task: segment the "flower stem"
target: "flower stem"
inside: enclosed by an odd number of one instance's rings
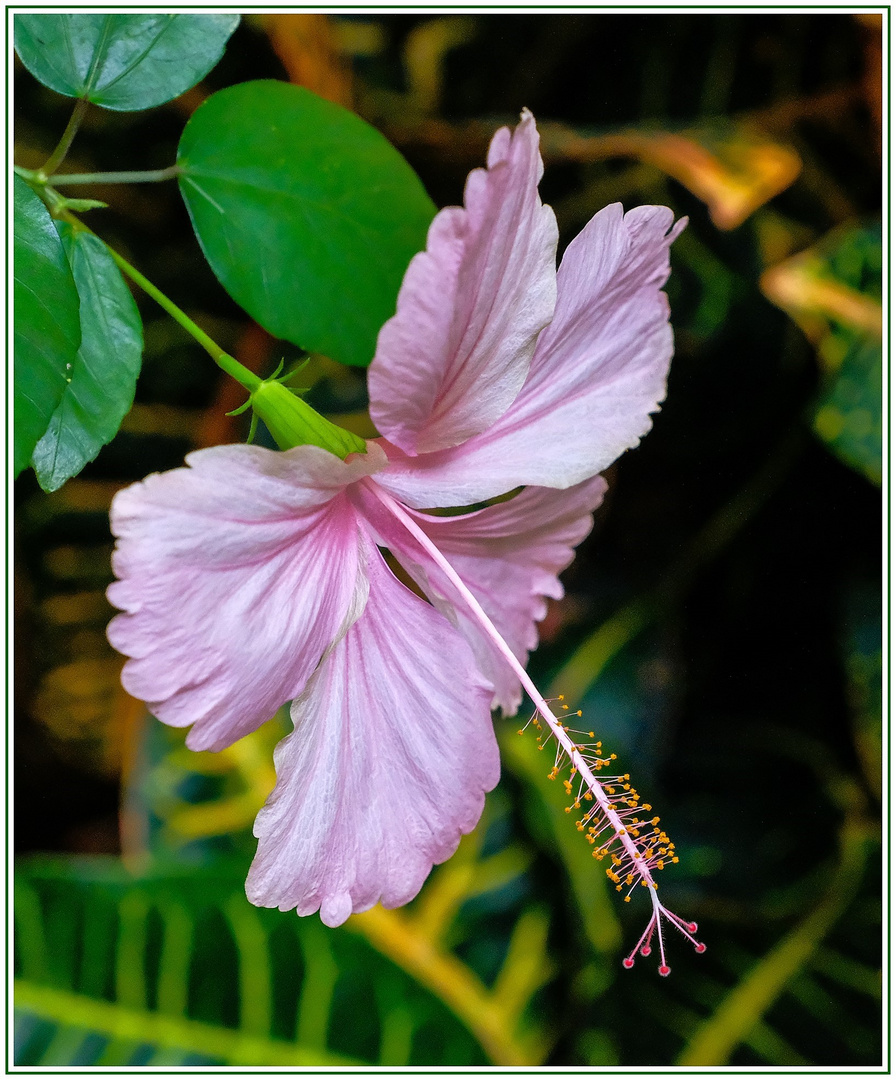
[[[76,102],[73,112],[60,140],[50,157],[39,171],[45,177],[51,175],[59,166],[65,158],[79,127],[87,108],[88,102],[84,97]]]
[[[218,366],[248,390],[252,392],[258,389],[263,382],[260,378],[228,354],[187,315],[141,273],[119,254],[107,245],[107,249],[113,260],[125,274],[149,295],[204,348]]]
[[[157,170],[86,173],[82,174],[59,174],[48,176],[48,181],[56,186],[98,184],[120,184],[158,182],[176,178],[180,173],[180,167],[176,164],[166,168]]]
[[[141,273],[113,249],[106,245],[108,251],[113,260],[125,274],[149,295],[204,348],[218,366],[250,392],[257,390],[261,386],[262,380],[224,350],[176,305]]]

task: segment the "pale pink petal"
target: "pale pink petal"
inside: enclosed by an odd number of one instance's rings
[[[116,495],[111,512],[112,529],[118,540],[112,564],[119,580],[108,589],[109,602],[125,611],[111,621],[107,634],[114,647],[131,658],[124,666],[122,681],[129,693],[147,702],[155,716],[174,727],[194,726],[186,741],[192,749],[221,749],[260,725],[301,691],[325,652],[363,610],[367,584],[360,565],[357,516],[342,489],[385,462],[378,447],[348,463],[316,447],[304,446],[281,454],[253,446],[227,446],[195,452],[187,458],[189,467],[151,476]]]
[[[572,560],[575,548],[591,530],[593,512],[600,504],[607,485],[599,476],[566,490],[529,487],[509,500],[466,515],[442,517],[410,512],[468,587],[523,666],[538,642],[537,623],[546,616],[546,597],[558,599],[564,594],[558,575]],[[515,715],[521,700],[520,682],[430,555],[361,485],[351,493],[380,538],[434,602],[458,626],[472,646],[480,669],[496,688],[493,706]]]
[[[651,428],[650,416],[665,395],[666,378],[673,349],[667,299],[661,288],[669,272],[669,246],[685,223],[672,227],[672,212],[665,207],[641,207],[624,215],[618,203],[603,209],[569,245],[558,273],[558,298],[555,318],[541,336],[526,384],[507,412],[487,431],[454,448],[412,459],[383,442],[391,460],[389,469],[376,478],[381,485],[413,507],[467,506],[526,484],[565,488],[604,469]]]
[[[499,781],[499,759],[489,710],[492,688],[478,673],[469,646],[440,613],[413,594],[393,576],[372,543],[367,550],[370,591],[365,612],[328,656],[291,710],[296,729],[276,749],[277,786],[255,821],[259,847],[246,886],[252,903],[308,915],[320,909],[321,920],[332,927],[379,902],[390,908],[405,904],[418,892],[432,866],[454,853],[461,834],[472,830],[481,815],[485,793]]]
[[[430,228],[426,250],[413,258],[400,291],[396,315],[383,326],[369,374],[371,414],[380,432],[410,455],[451,447],[486,429],[506,411],[524,383],[539,333],[551,318],[556,295],[555,261],[557,230],[553,211],[540,202],[536,187],[543,171],[534,119],[527,111],[512,136],[506,127],[494,136],[488,158],[488,170],[474,170],[466,181],[465,208],[451,207],[439,212]]]

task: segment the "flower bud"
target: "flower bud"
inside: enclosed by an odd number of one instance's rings
[[[366,453],[366,444],[363,439],[325,419],[303,400],[276,380],[266,380],[251,395],[251,406],[255,413],[265,424],[280,449],[287,450],[302,445],[315,445],[330,452],[343,459],[353,452]]]

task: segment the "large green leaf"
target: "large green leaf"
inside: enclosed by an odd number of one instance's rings
[[[171,14],[141,15],[105,14],[32,14],[15,16],[15,48],[26,67],[38,80],[63,95],[84,98],[112,110],[122,111],[146,109],[169,101],[197,83],[220,59],[227,40],[239,23],[239,15]]]
[[[52,492],[79,472],[117,432],[123,418],[132,404],[141,361],[143,342],[140,315],[129,290],[103,242],[90,233],[62,224],[59,229],[80,297],[81,344],[62,398],[32,456],[32,464],[42,488]]]
[[[61,242],[48,211],[40,199],[17,175],[14,179],[15,207],[14,231],[15,461],[16,476],[28,464],[35,446],[45,431],[65,391],[67,378],[74,365],[80,340],[79,300],[77,290]]]
[[[426,232],[435,210],[415,173],[383,136],[356,115],[301,88],[276,81],[256,81],[230,87],[212,96],[197,110],[186,127],[179,148],[181,189],[203,250],[223,286],[261,325],[278,337],[346,363],[363,366],[371,362],[379,328],[394,313],[398,288],[411,257],[425,246]]]

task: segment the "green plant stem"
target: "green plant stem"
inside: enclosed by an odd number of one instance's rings
[[[47,181],[56,186],[98,184],[118,184],[160,182],[176,178],[180,173],[180,168],[176,164],[166,168],[157,170],[86,173],[80,174],[57,174],[48,176]]]
[[[249,391],[253,392],[261,386],[262,380],[226,352],[190,318],[142,274],[115,251],[107,246],[107,249],[115,262],[125,274],[149,295],[205,349],[218,366]]]
[[[58,144],[44,165],[39,171],[45,177],[54,173],[66,156],[76,134],[85,113],[88,104],[87,100],[82,98],[77,101],[70,119]]]

